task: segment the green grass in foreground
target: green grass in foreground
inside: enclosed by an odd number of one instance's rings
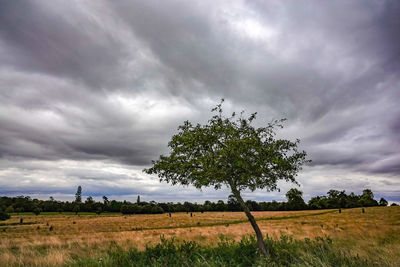
[[[148,247],[143,251],[132,249],[128,251],[124,251],[116,245],[112,245],[107,254],[100,258],[94,259],[75,259],[69,266],[183,266],[383,266],[374,264],[363,258],[356,256],[351,256],[348,252],[344,252],[335,247],[330,238],[319,238],[312,240],[299,241],[283,235],[280,240],[275,240],[267,237],[266,242],[270,250],[270,255],[266,258],[261,257],[257,252],[257,245],[254,236],[244,238],[239,242],[225,240],[221,240],[217,247],[201,246],[194,242],[188,242],[178,243],[173,240],[168,240],[161,238],[161,242],[153,247]]]

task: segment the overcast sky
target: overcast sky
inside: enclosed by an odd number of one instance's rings
[[[384,197],[390,201],[400,201],[400,1],[319,1],[127,1],[16,1],[0,0],[0,195],[29,195],[44,199],[50,197],[72,200],[79,184],[83,187],[83,195],[98,198],[106,194],[109,198],[133,200],[139,193],[144,201],[197,201],[227,199],[228,191],[208,189],[200,191],[190,187],[173,187],[141,172],[159,155],[168,153],[167,143],[182,121],[204,122],[211,116],[210,110],[223,98],[227,99],[224,108],[228,111],[258,112],[257,124],[262,125],[279,118],[288,118],[285,129],[278,133],[282,137],[301,140],[301,148],[307,151],[312,162],[298,176],[305,199],[326,193],[330,188],[359,193],[365,188],[371,188],[377,197]],[[295,185],[281,183],[281,192],[258,191],[244,194],[247,199],[262,200],[283,200],[286,191]]]

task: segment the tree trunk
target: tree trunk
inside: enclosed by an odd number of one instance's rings
[[[266,245],[265,245],[261,231],[257,224],[255,219],[251,213],[249,209],[242,198],[239,191],[235,186],[231,185],[231,188],[232,192],[242,208],[251,224],[256,234],[258,247],[259,251],[262,255],[267,256],[268,254]]]

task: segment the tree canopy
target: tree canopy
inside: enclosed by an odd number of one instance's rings
[[[303,192],[295,188],[291,188],[286,194],[287,200],[288,198],[288,202],[287,204],[289,209],[294,210],[298,210],[305,209],[307,205],[305,203],[302,197]]]
[[[278,120],[268,123],[266,127],[255,128],[252,123],[256,117],[256,112],[247,118],[243,118],[243,112],[238,116],[235,112],[229,117],[223,117],[222,103],[216,106],[212,111],[217,113],[210,119],[206,125],[194,125],[187,120],[178,129],[178,133],[174,135],[168,145],[172,151],[169,156],[161,155],[159,159],[152,162],[153,167],[143,170],[149,174],[157,174],[161,180],[175,184],[187,185],[191,184],[198,188],[212,186],[217,190],[223,185],[233,185],[240,191],[246,189],[254,190],[258,188],[270,191],[277,189],[277,180],[283,180],[295,182],[295,177],[302,164],[306,162],[306,152],[296,150],[299,140],[293,141],[275,138],[275,128],[281,128],[285,119]]]

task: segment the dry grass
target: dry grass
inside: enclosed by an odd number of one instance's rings
[[[159,241],[161,234],[168,238],[173,237],[178,240],[193,240],[202,244],[213,245],[219,241],[221,236],[237,240],[253,231],[244,214],[236,212],[194,213],[192,217],[185,213],[173,214],[171,219],[168,214],[156,215],[108,216],[85,215],[79,217],[74,215],[34,216],[29,215],[15,216],[0,226],[0,265],[5,266],[59,266],[75,257],[98,257],[108,249],[111,243],[115,243],[126,249],[133,247],[141,249],[148,245]],[[267,212],[254,212],[255,216],[258,220],[263,233],[275,237],[286,234],[300,239],[329,236],[343,249],[378,262],[393,266],[400,265],[400,207],[375,207],[366,209],[366,213],[361,213],[361,209],[343,210],[341,214],[330,211]],[[18,224],[20,216],[25,220],[23,225]],[[53,225],[53,231],[48,230]]]

